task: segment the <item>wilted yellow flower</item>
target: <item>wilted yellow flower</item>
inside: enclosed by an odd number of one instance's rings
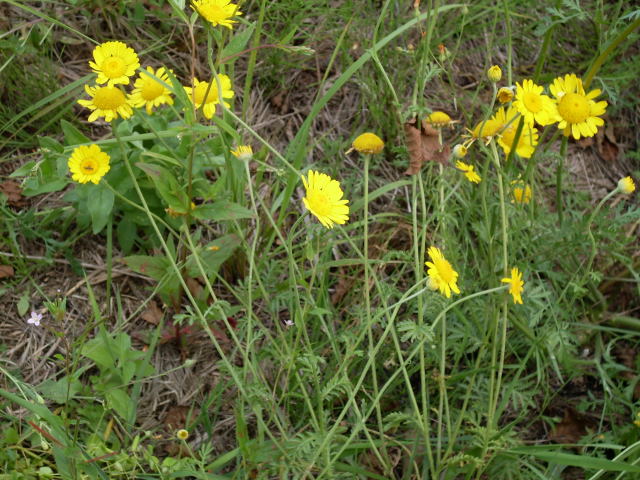
[[[618,187],[619,191],[625,194],[630,194],[634,192],[635,190],[635,184],[633,180],[630,176],[628,176],[623,178],[618,181]]]
[[[243,13],[238,10],[238,5],[231,3],[230,0],[193,0],[191,6],[195,10],[214,26],[220,25],[232,29],[234,23],[236,23],[236,20],[231,20],[231,17],[240,15]]]
[[[455,145],[452,152],[454,157],[457,158],[462,158],[467,155],[468,150],[466,146],[462,144],[459,144]]]
[[[100,87],[102,86],[91,87],[85,84],[85,90],[91,98],[91,100],[78,100],[78,103],[92,110],[92,112],[87,121],[93,122],[100,117],[104,117],[106,122],[110,122],[119,116],[125,119],[130,117],[133,113],[131,102],[119,88],[108,86]]]
[[[504,124],[499,122],[495,116],[483,121],[479,122],[474,128],[472,132],[472,137],[476,139],[482,138],[486,140],[490,140],[503,128]]]
[[[333,179],[326,174],[317,172],[310,170],[306,179],[303,175],[302,180],[306,191],[306,195],[302,200],[307,209],[327,228],[333,228],[334,223],[343,224],[348,221],[349,208],[347,199],[343,199],[343,192],[338,181]]]
[[[502,72],[500,67],[496,65],[494,65],[489,68],[487,72],[487,76],[491,82],[496,83],[500,81],[502,77]]]
[[[211,119],[215,113],[216,105],[223,102],[226,108],[230,108],[230,104],[223,100],[233,98],[234,92],[231,88],[231,80],[227,75],[219,74],[218,77],[222,91],[222,95],[219,95],[217,81],[213,79],[210,86],[208,82],[200,81],[194,77],[193,82],[194,87],[184,87],[184,88],[190,99],[197,109],[202,108],[204,116],[208,119]]]
[[[140,66],[138,57],[134,50],[122,42],[116,41],[111,41],[96,46],[93,51],[93,57],[96,62],[90,61],[89,64],[93,71],[98,74],[96,81],[99,85],[106,83],[110,86],[121,84],[127,85],[131,76],[135,75],[136,69]]]
[[[177,431],[176,435],[178,439],[185,441],[189,438],[189,433],[188,431],[184,429],[181,429]]]
[[[361,153],[370,154],[375,154],[379,153],[383,150],[384,146],[383,140],[374,133],[367,132],[360,135],[353,141],[352,146],[354,149]]]
[[[453,123],[452,119],[447,113],[440,111],[433,112],[425,119],[427,123],[431,124],[433,127],[438,128],[448,126]]]
[[[253,151],[251,146],[245,145],[241,145],[236,148],[236,150],[232,150],[231,153],[233,155],[240,160],[246,161],[247,160],[251,159],[253,155]]]
[[[513,99],[514,95],[513,88],[511,87],[502,87],[498,90],[497,94],[497,98],[500,103],[503,104],[507,103]]]
[[[98,184],[100,180],[110,169],[110,158],[108,154],[101,150],[98,145],[94,144],[86,146],[82,145],[74,149],[68,161],[68,167],[72,175],[73,180],[83,184],[90,182]]]
[[[480,182],[481,178],[475,171],[473,166],[457,160],[456,164],[456,168],[464,173],[465,177],[471,182],[476,184]]]
[[[525,79],[522,84],[516,83],[516,99],[513,104],[515,108],[524,118],[526,123],[532,126],[536,122],[543,126],[548,125],[557,121],[557,110],[555,102],[549,97],[543,94],[543,87],[536,85],[531,79]]]
[[[593,136],[597,133],[598,127],[604,125],[604,120],[598,116],[605,114],[607,101],[594,102],[594,98],[601,94],[600,90],[596,89],[586,94],[581,80],[574,74],[568,74],[563,77],[556,78],[550,86],[550,91],[557,100],[558,128],[562,130],[565,136],[572,135],[574,139]]]
[[[508,283],[509,287],[508,292],[513,296],[514,303],[521,304],[523,303],[521,296],[524,289],[524,283],[522,280],[522,274],[516,267],[511,269],[511,277],[504,278],[500,281],[503,283]]]
[[[148,114],[152,114],[153,108],[165,104],[173,105],[173,100],[170,90],[151,76],[144,73],[140,73],[134,84],[134,89],[130,95],[132,106],[137,107],[145,107]],[[145,70],[170,86],[171,82],[164,67],[159,67],[155,73],[153,68],[149,66]]]
[[[504,126],[501,130],[498,139],[498,143],[504,151],[505,155],[509,155],[514,143],[518,124],[518,111],[512,106],[506,111],[501,107],[493,118],[500,124]],[[525,124],[522,129],[516,148],[516,153],[523,158],[529,158],[532,156],[538,141],[538,133],[536,128]]]
[[[515,180],[511,182],[512,188],[512,192],[513,198],[516,203],[522,203],[527,204],[530,202],[532,195],[532,191],[530,186],[526,184],[521,180]]]
[[[439,290],[444,295],[450,299],[452,290],[456,295],[460,293],[457,283],[458,274],[444,257],[441,251],[436,246],[431,246],[428,250],[428,255],[432,261],[424,263],[428,268],[429,283],[428,284],[430,288]]]

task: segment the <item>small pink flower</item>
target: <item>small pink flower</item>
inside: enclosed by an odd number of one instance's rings
[[[40,326],[40,321],[42,320],[43,316],[43,315],[36,312],[37,311],[32,311],[31,313],[31,317],[27,319],[27,323],[30,324],[37,326]]]
[[[294,325],[294,322],[292,320],[288,319],[289,320],[285,320],[284,323],[286,327],[290,327]]]

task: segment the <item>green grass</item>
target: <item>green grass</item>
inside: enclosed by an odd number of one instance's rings
[[[343,2],[333,9],[321,2],[246,2],[235,29],[207,28],[203,19],[194,20],[195,53],[177,2],[117,3],[114,10],[97,1],[65,4],[66,15],[54,16],[53,6],[9,7],[32,31],[4,33],[3,95],[23,92],[18,103],[3,102],[1,113],[6,135],[0,154],[12,171],[25,164],[18,152],[36,150],[17,176],[29,197],[28,207],[17,207],[0,198],[0,263],[16,269],[0,287],[3,339],[0,345],[0,471],[10,478],[178,478],[469,479],[636,478],[640,470],[637,383],[639,268],[636,251],[640,214],[636,196],[615,195],[596,206],[622,175],[637,175],[637,31],[620,36],[638,17],[623,1],[605,9],[601,2],[549,2],[534,16],[527,2],[422,3],[417,13],[408,2]],[[595,152],[570,142],[564,159],[552,125],[532,160],[506,157],[496,143],[475,142],[466,158],[484,179],[479,185],[468,183],[456,169],[428,162],[417,176],[404,176],[409,156],[402,123],[440,109],[460,121],[441,135],[452,146],[490,112],[492,89],[484,74],[493,63],[503,66],[503,85],[535,76],[541,85],[572,71],[581,77],[616,38],[623,39],[596,74],[592,83],[609,103],[606,119],[630,153],[607,171],[589,169],[592,191],[576,180],[580,168],[600,162]],[[72,53],[60,35],[78,40],[85,34],[97,42],[119,39],[133,45],[145,66],[165,64],[174,70],[175,105],[101,126],[86,123],[87,110],[74,105],[84,80],[54,82],[56,63],[67,61],[76,78],[84,78],[93,45],[83,43]],[[339,180],[351,207],[349,222],[327,231],[303,206],[300,176],[313,168]],[[231,77],[236,95],[232,107],[207,120],[192,108],[179,83],[188,84],[192,60],[201,81],[212,68]],[[71,182],[66,161],[78,144],[96,143],[111,156],[111,170],[98,185]],[[437,245],[459,275],[460,294],[449,299],[428,287],[427,248]],[[373,130],[387,142],[382,155],[345,154],[356,134]],[[515,305],[501,281],[516,265],[524,274],[523,305]],[[512,203],[511,185],[521,177],[534,188],[530,204]],[[236,144],[252,144],[255,159],[243,163],[228,153]],[[25,323],[32,309],[45,314],[40,328]],[[223,66],[218,63],[222,46],[239,57]],[[37,65],[43,76],[30,76],[24,65]],[[287,109],[269,99],[284,92]],[[186,442],[175,438],[180,427],[190,431]],[[314,48],[310,57],[291,47]]]

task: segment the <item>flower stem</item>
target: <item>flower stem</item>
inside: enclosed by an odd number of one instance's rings
[[[566,155],[568,141],[568,137],[564,136],[562,140],[561,146],[560,153],[556,170],[556,210],[557,208],[559,226],[561,227],[563,222],[563,215],[562,192],[562,184],[563,166]]]

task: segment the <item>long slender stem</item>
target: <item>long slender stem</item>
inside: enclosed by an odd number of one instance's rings
[[[567,149],[568,137],[564,136],[562,140],[560,152],[556,169],[556,206],[558,217],[559,226],[562,227],[563,221],[563,210],[562,187],[562,183],[563,167]]]

